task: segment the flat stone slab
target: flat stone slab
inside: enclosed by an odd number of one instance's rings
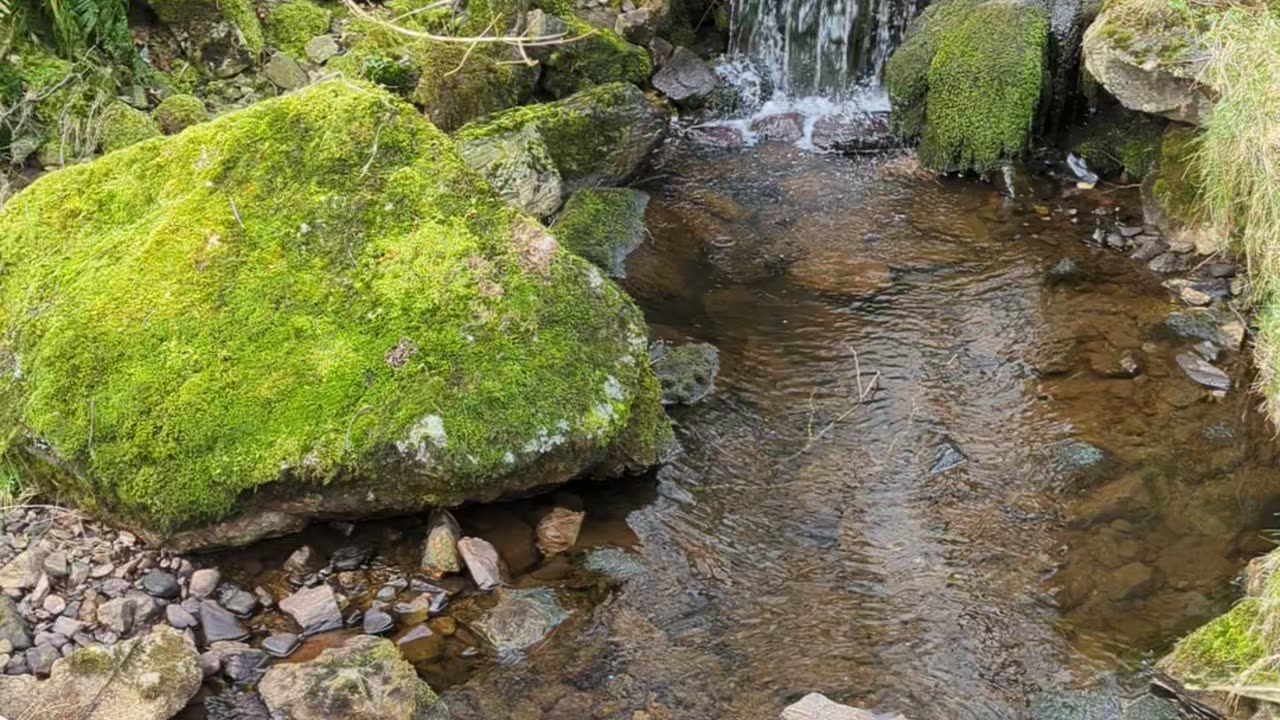
[[[1177,363],[1191,379],[1201,385],[1218,390],[1229,390],[1232,385],[1232,380],[1225,372],[1209,363],[1199,356],[1188,353],[1181,353],[1176,356]]]
[[[889,716],[877,715],[868,711],[836,703],[819,693],[810,693],[797,702],[784,709],[781,714],[781,720],[905,720],[899,715]]]

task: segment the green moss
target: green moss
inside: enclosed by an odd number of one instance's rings
[[[536,68],[511,62],[504,47],[492,45],[471,50],[461,45],[435,44],[419,56],[419,80],[409,99],[422,108],[429,119],[443,130],[452,131],[475,118],[514,106],[530,99],[537,72]]]
[[[891,122],[896,133],[909,140],[917,139],[924,132],[926,105],[929,86],[928,79],[930,67],[942,38],[973,8],[984,0],[940,0],[929,5],[911,23],[902,42],[889,59],[885,68],[884,84],[890,98],[892,107]]]
[[[644,87],[652,74],[652,66],[647,50],[627,42],[613,31],[593,27],[571,16],[565,16],[569,37],[586,35],[580,39],[558,46],[545,62],[546,68],[543,84],[555,97],[563,98],[587,88],[610,83],[625,82]]]
[[[1049,23],[1045,8],[1038,4],[1025,4],[1003,0],[990,0],[975,7],[942,31],[929,67],[924,130],[919,151],[922,163],[933,170],[988,172],[1004,160],[1022,155],[1031,133],[1044,82]]]
[[[104,111],[101,121],[101,138],[100,142],[103,152],[112,152],[161,135],[160,128],[150,116],[119,101]]]
[[[645,229],[644,216],[649,198],[644,192],[626,188],[584,189],[574,193],[566,203],[553,228],[557,241],[612,276],[624,275],[624,257],[643,241]]]
[[[5,204],[0,221],[0,357],[21,358],[22,373],[0,373],[0,438],[53,461],[74,491],[63,495],[130,523],[169,530],[229,516],[245,494],[272,483],[367,483],[424,504],[450,502],[495,489],[493,484],[565,441],[587,453],[602,452],[630,424],[635,399],[648,383],[643,320],[638,310],[615,285],[591,281],[594,267],[549,243],[541,227],[500,200],[459,158],[451,141],[409,106],[367,86],[331,80],[45,177]]]
[[[1166,130],[1161,141],[1154,175],[1150,182],[1150,201],[1154,202],[1162,214],[1184,226],[1193,227],[1204,223],[1207,219],[1200,192],[1202,183],[1195,158],[1198,150],[1198,133],[1193,127],[1176,125]]]
[[[1267,655],[1268,651],[1253,630],[1259,619],[1260,599],[1247,597],[1225,614],[1216,618],[1179,641],[1169,655],[1161,661],[1161,666],[1172,671],[1181,682],[1206,683],[1225,683]]]
[[[152,114],[154,119],[165,134],[173,134],[181,131],[191,126],[209,120],[209,114],[203,102],[198,98],[192,95],[175,95],[167,98],[157,105]]]
[[[245,47],[255,54],[263,52],[265,45],[264,33],[252,0],[147,0],[162,23],[175,27],[181,27],[197,22],[226,20],[238,28],[244,40]]]
[[[1135,181],[1144,178],[1159,158],[1165,122],[1155,117],[1114,107],[1096,116],[1076,131],[1072,147],[1073,151],[1086,161],[1094,172],[1105,178],[1114,178],[1124,174]]]
[[[329,31],[332,16],[330,12],[307,0],[292,0],[271,11],[266,22],[266,40],[274,47],[299,59],[305,59],[305,46],[313,38]]]
[[[117,665],[114,653],[108,648],[104,646],[87,646],[72,653],[67,659],[71,671],[78,676],[109,674],[115,670]]]

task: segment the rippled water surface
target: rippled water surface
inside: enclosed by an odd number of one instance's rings
[[[722,371],[711,399],[675,412],[684,455],[650,479],[576,487],[586,502],[589,520],[573,558],[516,560],[517,584],[555,587],[570,615],[544,643],[513,663],[467,649],[467,634],[452,639],[448,658],[419,668],[444,694],[457,718],[769,719],[807,691],[916,720],[1169,717],[1142,695],[1144,666],[1177,636],[1230,604],[1231,579],[1249,557],[1265,550],[1277,498],[1271,436],[1253,412],[1240,355],[1224,360],[1238,387],[1217,401],[1185,377],[1172,358],[1191,344],[1165,330],[1168,315],[1180,310],[1150,271],[1121,254],[1085,243],[1096,227],[1129,221],[1138,201],[1123,190],[1080,192],[1048,183],[1037,198],[1012,203],[989,185],[919,177],[903,157],[854,160],[767,145],[730,153],[674,148],[641,186],[651,193],[648,241],[630,258],[625,286],[645,309],[657,338],[709,341],[720,349]],[[510,563],[529,538],[510,540],[512,520],[540,501],[463,511],[464,529],[495,540]],[[373,528],[390,559],[412,568],[421,527]],[[1050,283],[1046,273],[1067,257],[1084,272],[1078,282]],[[585,556],[624,580],[603,586],[580,573]],[[264,550],[275,568],[297,539]]]

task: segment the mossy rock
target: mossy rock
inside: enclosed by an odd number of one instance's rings
[[[1100,111],[1082,125],[1072,131],[1071,147],[1100,177],[1112,179],[1124,176],[1137,181],[1143,179],[1154,166],[1159,156],[1166,122],[1160,118],[1127,110],[1113,101],[1112,105]]]
[[[565,481],[593,468],[638,469],[655,461],[666,423],[657,408],[657,385],[646,361],[646,329],[638,308],[594,267],[560,248],[541,226],[505,203],[463,163],[450,140],[410,106],[373,87],[335,79],[40,178],[0,210],[0,435],[50,492],[177,548],[242,542],[300,526],[309,517],[411,511],[497,497]]]
[[[592,27],[570,15],[561,17],[568,24],[568,36],[583,36],[579,39],[556,46],[546,60],[542,83],[543,88],[556,98],[564,98],[588,88],[609,83],[624,82],[644,87],[654,72],[648,52],[643,48],[629,43],[612,30]]]
[[[1167,0],[1109,0],[1084,35],[1082,49],[1087,72],[1129,109],[1162,116],[1179,122],[1204,123],[1212,109],[1213,91],[1198,80],[1210,51],[1203,42],[1217,10],[1206,5],[1171,2]]]
[[[174,33],[188,59],[204,73],[215,78],[225,78],[233,76],[252,66],[265,47],[264,33],[252,0],[147,0],[159,20]]]
[[[329,31],[333,15],[327,10],[308,0],[292,0],[271,10],[266,22],[266,43],[300,60],[306,60],[305,45],[313,38]]]
[[[379,84],[418,105],[436,126],[449,132],[481,116],[518,105],[531,99],[537,80],[537,68],[520,63],[509,47],[486,44],[469,50],[465,45],[424,41],[399,34],[375,23],[360,20],[350,23],[344,31],[343,42],[349,51],[329,62],[328,67]],[[453,32],[452,21],[419,19],[413,27],[444,33]]]
[[[122,102],[117,102],[104,111],[101,121],[101,148],[103,152],[113,152],[161,135],[160,127],[147,113],[129,106]]]
[[[454,137],[465,160],[484,175],[497,190],[512,202],[522,204],[531,193],[526,191],[528,182],[557,182],[562,199],[574,191],[586,187],[616,185],[634,173],[665,134],[668,117],[633,84],[615,83],[595,87],[558,102],[514,108],[476,121],[459,129]],[[541,203],[544,193],[535,193]]]
[[[911,22],[900,45],[894,51],[885,66],[884,84],[892,105],[891,121],[894,131],[907,140],[917,140],[925,130],[929,70],[942,37],[971,10],[984,0],[940,0],[929,5]]]
[[[209,114],[203,102],[193,95],[183,94],[168,97],[156,106],[152,113],[153,118],[165,134],[174,134],[194,125],[209,120]]]
[[[644,192],[627,188],[598,189],[587,188],[578,191],[569,198],[552,228],[558,242],[581,257],[591,262],[612,277],[625,277],[625,258],[644,241],[645,230],[645,213],[650,197]]]

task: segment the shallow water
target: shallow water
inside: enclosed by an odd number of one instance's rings
[[[1230,604],[1232,578],[1247,559],[1271,546],[1264,534],[1280,501],[1270,432],[1257,418],[1240,354],[1223,361],[1238,386],[1218,401],[1187,379],[1172,358],[1191,344],[1163,330],[1169,314],[1180,310],[1156,277],[1123,254],[1086,243],[1096,227],[1131,222],[1139,200],[1125,191],[1081,191],[1042,184],[1042,197],[1011,202],[989,185],[919,177],[904,158],[846,159],[767,143],[749,150],[712,152],[672,146],[642,186],[651,193],[648,241],[630,258],[625,285],[644,308],[658,338],[711,341],[722,353],[716,394],[696,407],[675,410],[684,455],[653,478],[578,485],[589,520],[572,558],[540,560],[530,554],[530,522],[545,499],[463,510],[463,529],[495,541],[522,584],[555,587],[570,617],[543,643],[515,662],[502,663],[465,631],[451,639],[446,658],[419,667],[460,718],[764,719],[809,691],[918,720],[1168,716],[1142,701],[1144,665],[1179,635]],[[279,583],[282,558],[305,540],[326,552],[352,541],[379,548],[376,576],[412,569],[423,530],[421,519],[362,525],[350,539],[326,527],[224,559],[242,585]],[[1080,283],[1049,284],[1046,271],[1068,257],[1085,271]],[[463,626],[492,599],[464,597],[454,608]],[[593,563],[626,578],[608,583],[582,568]]]

